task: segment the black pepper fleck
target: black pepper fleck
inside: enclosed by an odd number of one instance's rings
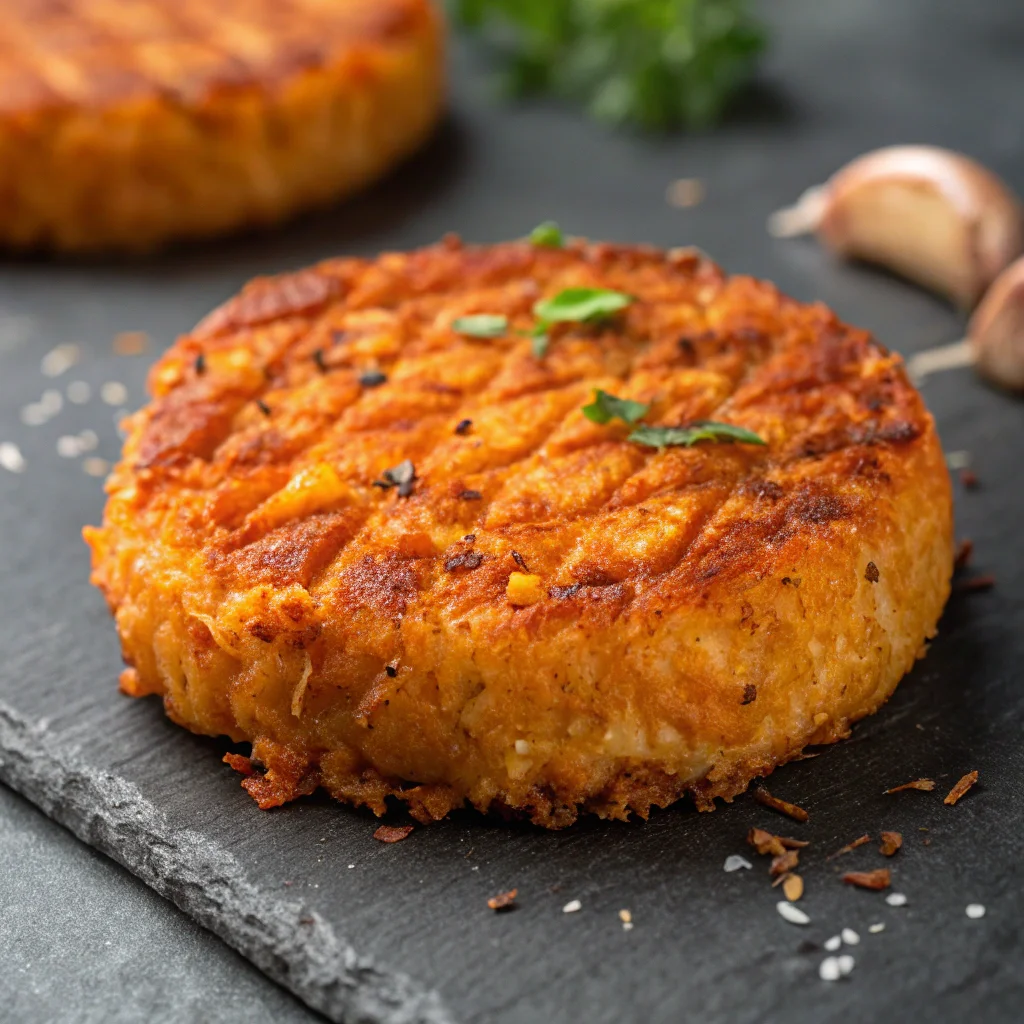
[[[582,587],[578,582],[568,586],[554,586],[550,588],[549,595],[556,599],[569,599],[579,592]]]
[[[444,566],[445,570],[449,572],[455,571],[459,569],[467,569],[471,570],[477,568],[485,558],[481,552],[469,551],[451,557],[446,560]]]
[[[741,701],[741,705],[748,705],[754,702],[757,697],[757,687],[753,684],[745,684],[743,692],[743,697]]]
[[[874,562],[869,562],[866,567],[865,575],[865,579],[872,583],[879,583],[880,575],[879,571]]]
[[[527,564],[523,556],[518,551],[512,550],[511,555],[515,563],[524,573],[528,573],[529,571]]]
[[[321,373],[326,373],[328,368],[325,361],[323,349],[317,348],[313,355],[313,359]]]
[[[371,370],[360,373],[357,381],[363,387],[370,388],[374,388],[386,383],[388,379],[386,374],[378,370]]]
[[[460,500],[472,501],[475,500],[481,500],[482,496],[481,492],[477,490],[465,489],[460,492],[458,496]]]
[[[385,670],[387,675],[392,678],[397,677],[397,667],[391,665],[387,665]]]
[[[461,436],[467,435],[472,426],[473,421],[470,419],[463,419],[455,427],[454,433]]]
[[[264,415],[269,417],[271,414],[271,409],[269,405],[262,399],[257,399],[256,402],[257,406]]]
[[[194,368],[197,375],[203,375],[206,371],[206,357],[204,353],[199,353],[196,357],[194,364]]]

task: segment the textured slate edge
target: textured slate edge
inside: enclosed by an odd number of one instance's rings
[[[172,828],[159,810],[143,798],[135,786],[110,773],[86,765],[52,735],[28,721],[0,701],[0,778],[85,842],[114,859],[254,963],[262,971],[337,1024],[455,1024],[436,993],[423,988],[404,974],[390,972],[359,956],[324,919],[301,904],[271,898],[249,882],[235,857],[191,830]]]

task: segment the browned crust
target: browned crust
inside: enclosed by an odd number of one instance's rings
[[[191,729],[253,741],[258,770],[243,783],[263,806],[275,806],[321,784],[337,797],[382,812],[391,795],[425,821],[464,803],[521,813],[550,828],[570,823],[581,810],[619,818],[692,794],[703,809],[733,796],[811,743],[832,742],[885,701],[931,635],[950,588],[952,534],[949,478],[931,419],[897,358],[822,307],[797,305],[763,282],[729,277],[694,253],[578,243],[559,251],[518,243],[470,249],[451,239],[430,249],[371,260],[335,260],[284,279],[259,279],[172,348],[151,373],[152,404],[130,420],[124,458],[113,474],[103,528],[88,531],[97,582],[115,611],[135,693],[162,692],[169,715]],[[652,423],[720,418],[758,432],[768,447],[713,445],[659,452],[627,442],[623,427],[592,425],[579,411],[596,386],[650,403]],[[617,288],[636,297],[625,313],[605,325],[555,328],[549,355],[537,361],[525,337],[535,300],[572,284]],[[480,342],[453,333],[452,318],[476,312],[505,313],[514,325],[506,338]],[[525,562],[548,596],[525,608],[507,602],[506,583]],[[373,484],[406,458],[418,477],[409,498]],[[389,377],[372,389],[358,382],[369,367]]]

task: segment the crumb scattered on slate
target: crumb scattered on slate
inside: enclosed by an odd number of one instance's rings
[[[890,831],[883,831],[881,834],[881,844],[879,850],[881,854],[887,857],[893,856],[902,846],[903,841],[901,833]]]
[[[497,912],[509,911],[515,908],[518,889],[514,888],[506,892],[501,893],[487,900],[487,904],[490,909]]]
[[[965,775],[957,782],[944,799],[944,804],[952,806],[956,804],[975,784],[978,780],[979,774],[977,770],[969,772]]]
[[[792,874],[787,877],[783,883],[783,892],[787,900],[792,903],[797,901],[802,897],[804,890],[804,884],[801,876],[796,874]]]
[[[931,791],[935,789],[936,784],[934,780],[922,778],[894,787],[884,791],[885,795],[892,794],[906,790],[912,790]]]
[[[754,797],[757,802],[765,806],[789,817],[799,822],[805,822],[809,820],[809,813],[804,809],[796,805],[773,796],[762,786],[758,786],[754,791]]]
[[[986,574],[962,581],[954,585],[954,591],[965,593],[986,591],[995,586],[996,580],[994,575],[990,574]]]
[[[580,911],[582,907],[581,901],[577,899],[574,899],[565,904],[562,909],[562,912],[566,914],[573,913]]]
[[[850,852],[855,849],[871,841],[871,836],[868,834],[864,834],[826,857],[826,860],[831,860]]]
[[[973,553],[973,542],[969,539],[965,538],[958,544],[955,555],[954,562],[954,568],[959,570],[967,567]]]
[[[147,349],[149,341],[147,334],[142,331],[125,331],[117,334],[113,339],[112,348],[115,354],[121,356],[133,356],[142,354]]]
[[[963,487],[967,490],[973,490],[977,489],[979,485],[979,481],[975,472],[969,468],[964,468],[960,470],[960,480]]]
[[[395,826],[381,825],[373,834],[373,838],[384,843],[391,844],[399,842],[405,839],[414,831],[414,827],[410,825],[400,826]]]
[[[888,888],[891,884],[891,876],[888,868],[880,868],[872,871],[862,872],[848,872],[842,876],[842,882],[860,888],[871,890],[880,890]]]

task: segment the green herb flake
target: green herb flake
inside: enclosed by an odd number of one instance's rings
[[[606,289],[588,288],[568,288],[551,298],[538,301],[534,307],[534,313],[545,324],[564,322],[590,322],[607,317],[629,306],[633,301],[632,297],[620,292]]]
[[[452,323],[452,328],[455,332],[469,337],[490,339],[500,337],[508,331],[508,319],[505,315],[483,314],[476,314],[457,318]]]
[[[603,425],[614,419],[619,419],[628,424],[634,424],[648,412],[650,405],[627,399],[620,398],[600,389],[595,389],[593,402],[582,407],[583,414],[592,422]]]
[[[546,221],[533,229],[529,236],[530,243],[535,246],[549,248],[562,248],[564,241],[563,233],[556,222]]]
[[[644,425],[639,427],[630,434],[628,440],[638,444],[656,448],[679,446],[690,447],[702,441],[730,443],[734,442],[764,446],[768,443],[758,435],[746,429],[730,424],[711,421],[696,421],[685,427],[657,427]]]
[[[535,358],[540,359],[546,355],[549,346],[550,340],[545,328],[542,326],[531,333],[531,350]]]

